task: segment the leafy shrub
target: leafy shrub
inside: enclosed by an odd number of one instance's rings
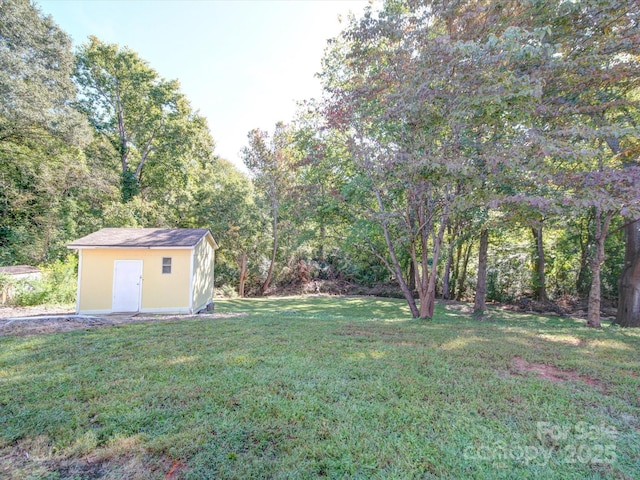
[[[9,275],[4,274],[0,274],[0,290],[1,292],[4,288],[8,287],[11,282]]]
[[[77,278],[77,257],[74,255],[68,255],[64,261],[58,260],[47,266],[43,267],[43,276],[41,280],[31,281],[20,281],[15,284],[15,294],[11,301],[14,304],[21,306],[29,306],[45,304],[65,304],[74,303],[76,298]]]
[[[236,265],[226,262],[218,255],[216,256],[215,275],[215,283],[216,287],[221,287],[225,285],[238,285],[239,270]]]
[[[234,298],[238,296],[238,295],[234,287],[228,284],[224,284],[220,289],[221,294],[226,298]]]
[[[44,287],[44,280],[19,280],[14,285],[14,293],[9,302],[9,303],[21,306],[31,306],[45,304],[46,303],[46,293]]]
[[[492,264],[487,273],[487,300],[491,301],[506,302],[511,302],[528,292],[531,276],[530,268],[527,267],[529,259],[528,253],[519,250],[516,246],[505,246],[492,259]]]
[[[63,262],[59,260],[49,265],[45,270],[44,278],[47,294],[47,302],[64,304],[69,303],[74,303],[76,299],[77,283],[77,273],[78,263],[76,255],[68,255]]]

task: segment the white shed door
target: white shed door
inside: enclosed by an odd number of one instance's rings
[[[117,312],[137,312],[140,308],[140,304],[142,276],[142,268],[143,262],[140,260],[116,260],[114,263],[114,275],[113,294],[112,311]]]

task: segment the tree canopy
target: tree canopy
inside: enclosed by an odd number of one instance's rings
[[[164,188],[170,179],[176,181],[178,186],[184,186],[184,164],[194,161],[210,161],[213,150],[213,142],[208,132],[205,120],[192,110],[186,98],[180,93],[178,80],[166,81],[133,51],[110,44],[105,44],[95,37],[90,37],[89,42],[81,47],[77,55],[75,77],[80,90],[79,104],[97,133],[104,136],[112,148],[112,156],[118,159],[120,167],[122,200],[126,202],[146,188],[152,186]]]

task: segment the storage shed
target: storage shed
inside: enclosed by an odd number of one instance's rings
[[[68,248],[78,250],[79,254],[77,299],[76,308],[77,313],[90,314],[99,314],[123,312],[173,313],[193,314],[203,310],[213,304],[214,286],[214,267],[215,249],[219,248],[208,229],[105,228],[68,244]]]

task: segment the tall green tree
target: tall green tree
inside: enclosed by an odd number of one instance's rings
[[[585,0],[578,2],[531,3],[518,18],[531,27],[546,30],[544,41],[549,53],[537,63],[525,66],[532,76],[544,79],[541,100],[537,107],[537,120],[531,127],[532,136],[545,160],[544,174],[538,176],[568,193],[561,201],[575,209],[592,208],[595,216],[595,250],[592,255],[592,283],[589,296],[589,326],[600,326],[600,267],[605,262],[604,247],[612,217],[621,214],[627,218],[626,263],[620,281],[619,305],[617,323],[627,326],[640,326],[640,272],[640,249],[640,229],[637,221],[640,190],[637,144],[640,131],[638,127],[638,83],[640,79],[640,52],[639,11],[634,2],[611,0]]]
[[[90,37],[89,42],[80,48],[77,55],[75,78],[80,90],[80,104],[96,131],[107,139],[112,148],[112,158],[119,164],[122,199],[125,203],[145,189],[152,192],[163,188],[168,189],[173,181],[174,186],[184,186],[186,179],[184,168],[193,160],[210,161],[212,157],[213,142],[208,132],[205,120],[192,109],[184,95],[180,92],[178,80],[166,81],[133,51],[111,44],[105,44],[95,37]]]
[[[314,101],[309,101],[304,104],[292,126],[293,130],[293,146],[298,152],[297,156],[298,160],[294,166],[294,199],[295,207],[292,212],[296,224],[302,226],[300,233],[304,236],[304,241],[310,243],[314,258],[322,262],[341,248],[341,244],[347,235],[346,230],[354,218],[351,210],[344,200],[343,194],[352,170],[346,143],[346,137],[337,130],[329,128],[322,113],[322,105]]]
[[[257,129],[250,131],[248,135],[248,145],[242,149],[243,161],[253,175],[253,181],[258,195],[266,209],[270,221],[271,233],[271,253],[266,277],[260,289],[263,294],[267,291],[273,277],[279,247],[282,206],[288,196],[291,184],[292,166],[294,159],[292,155],[290,131],[284,123],[278,122],[275,127],[273,134]]]
[[[474,2],[453,2],[453,7],[434,2],[393,1],[375,14],[369,10],[363,19],[353,22],[343,35],[343,43],[327,56],[326,87],[330,97],[328,114],[336,124],[352,134],[351,151],[363,181],[362,187],[372,192],[370,216],[382,229],[387,249],[387,264],[398,282],[414,316],[432,317],[439,260],[446,228],[453,211],[477,207],[488,200],[484,192],[501,177],[505,164],[522,155],[507,140],[522,136],[515,122],[532,113],[527,107],[539,92],[526,76],[522,76],[517,68],[522,42],[539,43],[540,33],[515,28],[494,32],[487,30],[485,21],[462,15],[463,8]],[[413,266],[420,303],[419,309],[402,274],[401,255],[407,252]]]
[[[74,145],[82,144],[88,133],[86,122],[82,116],[72,108],[77,93],[71,77],[74,61],[70,38],[56,25],[51,17],[42,15],[29,0],[7,0],[0,3],[0,95],[0,142],[24,143],[28,139],[36,140],[45,133]]]
[[[6,0],[0,4],[0,263],[39,263],[49,261],[64,255],[64,243],[79,233],[84,233],[86,217],[81,214],[81,209],[93,196],[93,180],[88,172],[82,149],[91,136],[86,120],[72,108],[76,97],[76,90],[71,77],[74,59],[69,38],[48,16],[43,16],[31,2],[24,0]]]
[[[264,232],[260,231],[260,224],[255,203],[255,192],[252,183],[246,174],[242,173],[228,161],[219,158],[200,172],[200,178],[206,180],[200,181],[194,193],[189,213],[180,226],[209,228],[220,247],[216,254],[216,280],[228,285],[235,284],[241,297],[245,296],[245,288],[252,265],[257,265]]]

